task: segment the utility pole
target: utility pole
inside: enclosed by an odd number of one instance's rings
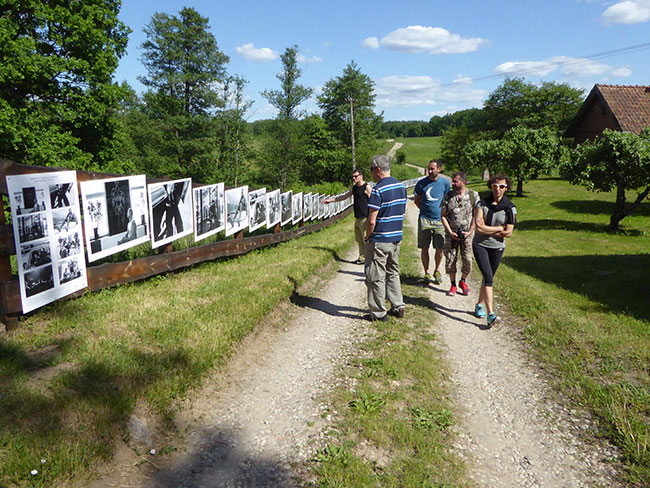
[[[353,171],[357,170],[356,169],[355,148],[354,123],[354,114],[353,103],[357,100],[350,98],[347,100],[350,104],[351,129],[351,139],[352,157]]]

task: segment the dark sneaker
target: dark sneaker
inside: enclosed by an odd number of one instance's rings
[[[464,280],[459,282],[460,293],[463,295],[469,295],[471,292],[469,287]]]
[[[487,317],[487,326],[491,328],[492,326],[496,324],[499,319],[499,318],[496,314],[492,313],[489,313]]]
[[[431,275],[429,273],[425,273],[424,277],[424,281],[427,283],[429,283],[433,281]]]
[[[440,272],[439,271],[435,271],[434,274],[434,278],[433,283],[436,284],[441,284],[442,282],[442,276]]]
[[[388,320],[387,314],[381,317],[376,317],[371,314],[365,316],[365,319],[371,322],[376,322],[374,321],[383,322],[387,322]]]
[[[400,308],[392,309],[387,313],[397,318],[404,318],[404,307],[398,307]]]
[[[452,296],[456,295],[457,291],[457,287],[455,286],[451,286],[451,287],[446,293],[447,296]]]
[[[365,264],[365,260],[361,258],[359,258],[354,261],[354,264],[358,264],[361,265]]]

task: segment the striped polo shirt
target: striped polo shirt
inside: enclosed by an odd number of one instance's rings
[[[393,177],[389,176],[382,179],[373,187],[367,207],[378,210],[376,224],[370,240],[374,242],[401,242],[403,235],[403,222],[407,198],[407,193],[403,184]]]

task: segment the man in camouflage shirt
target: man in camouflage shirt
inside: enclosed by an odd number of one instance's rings
[[[447,293],[448,297],[456,294],[460,287],[460,294],[467,295],[471,292],[465,280],[471,271],[473,259],[472,243],[474,228],[473,209],[479,197],[477,192],[466,187],[467,177],[463,171],[453,173],[451,184],[452,190],[446,193],[441,204],[441,219],[446,231],[444,251],[446,271],[450,278],[451,286]],[[456,282],[457,262],[459,253],[462,261],[461,279],[457,286]]]

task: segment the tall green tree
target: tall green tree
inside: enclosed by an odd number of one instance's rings
[[[312,95],[313,89],[299,83],[302,71],[298,66],[298,46],[294,45],[285,49],[284,53],[281,55],[282,71],[275,76],[281,83],[280,89],[270,90],[263,90],[262,95],[273,106],[278,110],[276,121],[272,128],[272,137],[266,141],[263,165],[265,169],[264,176],[270,184],[278,184],[282,190],[295,181],[300,173],[300,161],[298,155],[300,150],[301,128],[298,122],[303,114],[300,110],[299,106]]]
[[[643,200],[647,199],[650,192],[650,130],[646,129],[641,135],[610,130],[606,129],[595,141],[586,141],[577,147],[572,158],[568,158],[564,172],[569,176],[571,183],[584,186],[592,191],[603,192],[616,191],[616,199],[613,212],[610,219],[609,229],[617,230],[621,221],[636,210]],[[626,206],[626,191],[636,191],[637,195],[631,205]]]
[[[376,136],[381,126],[382,116],[374,113],[375,100],[374,83],[370,77],[363,73],[355,62],[351,61],[346,67],[341,76],[331,79],[325,84],[322,94],[318,96],[318,104],[322,111],[322,116],[328,127],[339,141],[347,147],[352,147],[351,128],[352,124],[351,103],[353,107],[354,127],[354,138],[357,160],[369,162],[376,145]]]
[[[219,48],[213,35],[209,31],[208,18],[202,16],[193,8],[184,7],[177,16],[158,12],[144,29],[147,39],[142,45],[143,51],[142,60],[148,74],[140,78],[141,82],[150,89],[143,95],[145,113],[162,134],[162,144],[157,148],[161,164],[156,168],[148,168],[152,175],[165,174],[171,177],[190,176],[200,181],[211,182],[216,179],[215,149],[216,145],[214,111],[225,103],[220,96],[219,85],[226,76],[225,64],[230,60]]]
[[[539,85],[525,81],[521,78],[507,78],[504,82],[491,93],[484,103],[484,109],[486,120],[486,129],[493,131],[499,136],[516,126],[522,126],[534,129],[549,127],[559,134],[563,132],[577,112],[582,104],[584,91],[572,87],[565,83],[545,82]]]
[[[102,0],[70,1],[13,0],[0,3],[0,155],[22,163],[85,169],[119,170],[113,163],[116,147],[116,136],[118,125],[115,115],[121,96],[120,87],[112,81],[112,76],[126,48],[129,30],[118,18],[121,2],[117,0]]]

